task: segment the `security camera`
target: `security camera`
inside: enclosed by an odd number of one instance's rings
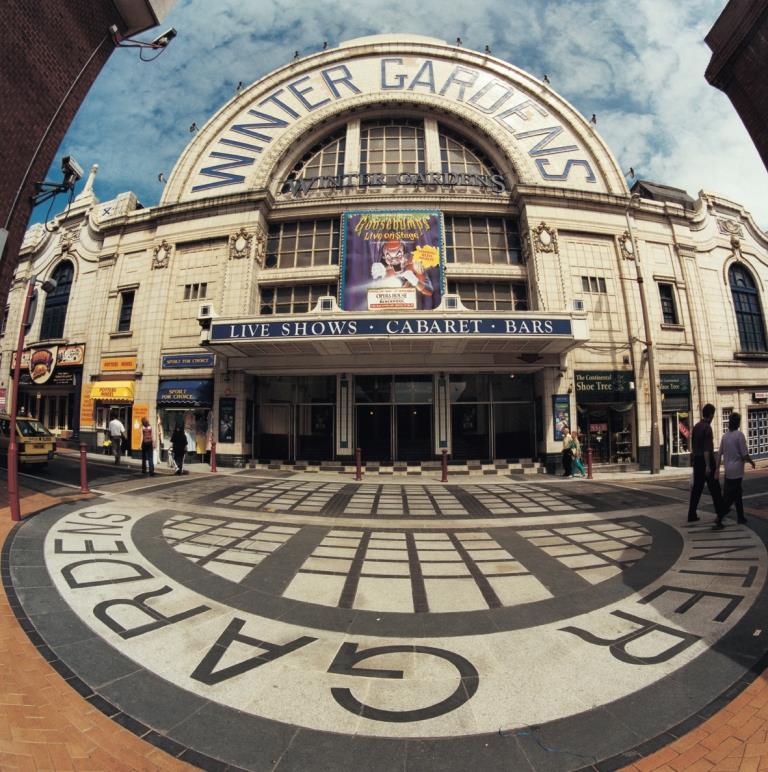
[[[199,308],[197,317],[201,330],[205,331],[210,330],[213,321],[217,316],[211,304],[201,304]]]
[[[64,185],[68,188],[72,188],[76,182],[82,178],[83,174],[83,169],[72,156],[63,156],[61,163],[61,169],[64,176]]]
[[[177,37],[177,32],[175,28],[171,27],[166,31],[152,41],[150,45],[156,48],[165,48],[173,38]]]

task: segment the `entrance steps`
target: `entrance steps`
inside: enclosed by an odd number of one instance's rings
[[[546,474],[546,468],[539,463],[530,459],[500,460],[486,462],[470,460],[466,461],[448,461],[448,477],[459,475],[510,475],[531,476]],[[420,462],[369,462],[362,466],[363,475],[387,477],[416,477],[427,474],[433,476],[441,473],[441,461],[424,461]],[[269,462],[261,462],[251,461],[249,465],[250,469],[274,470],[310,473],[323,473],[327,472],[354,475],[356,470],[355,465],[332,461],[312,462],[303,461],[289,462],[277,460]]]

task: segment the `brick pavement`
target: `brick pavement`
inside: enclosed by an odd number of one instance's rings
[[[19,626],[4,594],[0,595],[0,769],[5,770],[135,770],[171,770],[191,768],[118,725],[83,698],[49,665]],[[768,672],[764,672],[725,708],[703,724],[659,751],[624,769],[646,772],[678,772],[682,770],[751,771],[768,770]],[[60,501],[45,494],[21,489],[22,516],[27,517]],[[0,544],[4,542],[12,527],[6,491],[0,492]],[[767,512],[748,510],[750,516],[766,517]]]

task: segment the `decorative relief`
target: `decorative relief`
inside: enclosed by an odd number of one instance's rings
[[[741,224],[735,221],[722,218],[717,218],[717,225],[721,233],[743,237],[744,235]]]
[[[255,252],[254,256],[259,265],[263,267],[266,252],[267,240],[266,234],[263,228],[259,224],[255,228]]]
[[[58,248],[61,255],[72,253],[75,244],[79,238],[79,229],[75,229],[67,229],[62,231],[60,235]]]
[[[537,227],[531,230],[531,237],[535,252],[559,254],[556,229],[548,226],[542,221]]]
[[[168,266],[171,254],[172,248],[164,239],[160,245],[156,246],[153,251],[153,256],[151,268],[153,269],[162,269]]]
[[[634,260],[636,257],[636,246],[629,232],[626,231],[617,237],[618,242],[621,253],[623,259],[630,260]]]
[[[245,228],[239,228],[241,229],[231,236],[229,244],[230,248],[229,255],[230,259],[234,259],[245,258],[249,256],[251,252],[254,238],[253,235],[248,233]]]

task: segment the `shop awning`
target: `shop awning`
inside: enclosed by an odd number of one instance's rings
[[[99,381],[91,384],[91,399],[95,401],[128,402],[133,402],[134,398],[134,381]]]
[[[158,405],[176,405],[202,407],[209,407],[213,405],[213,379],[207,379],[193,380],[189,379],[181,380],[162,380],[159,386],[157,398]]]

